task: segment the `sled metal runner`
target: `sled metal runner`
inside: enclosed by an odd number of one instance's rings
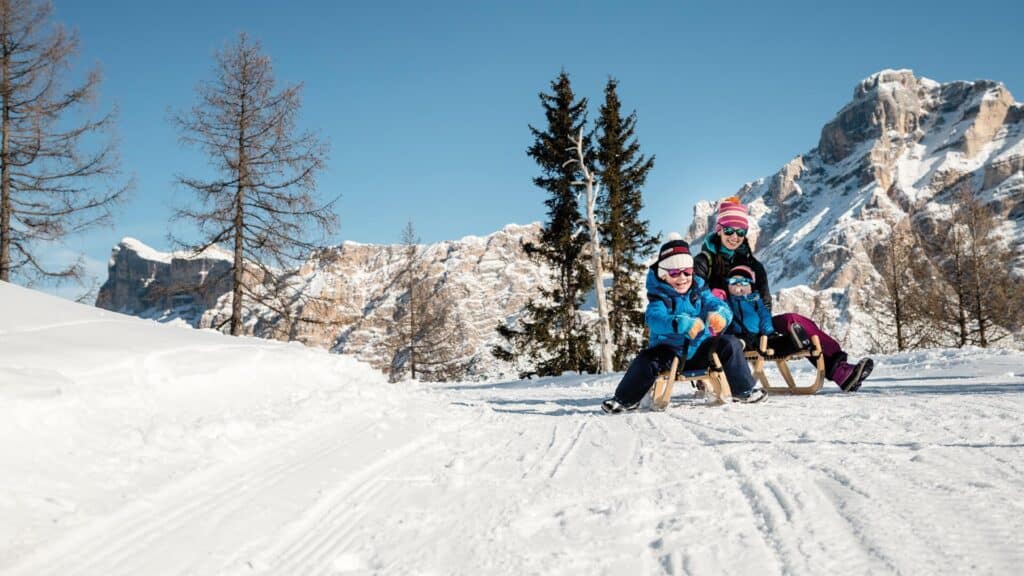
[[[752,375],[760,381],[766,392],[773,394],[810,395],[814,394],[821,389],[825,378],[825,363],[818,335],[810,335],[811,347],[782,357],[774,357],[773,351],[767,347],[767,336],[761,335],[759,342],[759,349],[745,352],[745,357],[751,364]],[[816,372],[814,381],[811,385],[798,386],[788,366],[789,360],[809,358],[815,364]],[[771,386],[765,373],[765,365],[767,361],[773,361],[776,365],[787,386]]]
[[[651,409],[658,411],[664,410],[670,402],[674,385],[678,381],[691,381],[698,390],[697,383],[702,383],[705,396],[709,404],[721,404],[731,399],[731,389],[717,354],[713,353],[710,356],[710,365],[705,369],[679,372],[679,357],[674,358],[669,371],[660,374],[655,381],[652,391],[652,400]]]

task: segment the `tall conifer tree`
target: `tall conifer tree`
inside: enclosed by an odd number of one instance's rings
[[[657,245],[657,238],[649,233],[649,223],[639,217],[643,203],[641,190],[654,163],[654,157],[647,158],[641,154],[635,135],[637,116],[635,111],[625,118],[621,117],[621,104],[616,91],[618,82],[610,77],[605,89],[605,101],[600,111],[596,155],[598,166],[597,171],[602,188],[598,211],[601,222],[602,245],[608,248],[608,269],[615,275],[610,294],[611,309],[610,320],[615,348],[614,363],[617,369],[624,369],[641,344],[644,324],[643,311],[644,305],[640,297],[645,259]]]
[[[233,247],[231,315],[221,325],[230,322],[230,334],[241,335],[247,319],[261,307],[271,309],[287,326],[294,320],[310,321],[307,317],[299,316],[296,303],[310,300],[304,297],[295,298],[294,278],[296,265],[317,247],[312,228],[331,233],[338,219],[332,208],[335,201],[320,204],[315,194],[316,175],[324,168],[327,149],[315,132],[300,132],[296,124],[301,104],[301,83],[277,90],[270,58],[262,53],[261,43],[252,40],[244,33],[216,54],[215,79],[201,83],[197,88],[198,102],[190,111],[176,114],[173,119],[180,132],[182,142],[194,145],[208,154],[213,170],[206,178],[179,176],[179,182],[195,193],[199,204],[178,208],[173,217],[199,225],[199,240],[178,242],[196,253],[221,242]]]
[[[99,89],[100,73],[96,68],[75,83],[70,71],[80,45],[76,34],[53,22],[53,6],[48,0],[0,0],[0,281],[21,281],[31,285],[37,281],[81,280],[84,271],[81,259],[67,265],[46,261],[47,248],[79,232],[110,223],[113,211],[125,198],[132,183],[123,179],[113,131],[115,113],[92,115],[91,104]]]
[[[543,174],[533,179],[535,185],[549,192],[549,197],[546,201],[548,221],[543,225],[539,242],[526,245],[527,253],[547,264],[555,276],[554,288],[541,290],[541,298],[531,301],[516,328],[501,326],[498,331],[510,342],[515,351],[495,350],[496,356],[510,360],[520,353],[528,354],[540,375],[552,375],[567,371],[596,372],[596,361],[587,327],[581,321],[578,312],[593,280],[582,254],[589,239],[574,183],[580,179],[579,164],[570,161],[576,156],[571,139],[577,137],[586,122],[586,98],[576,101],[567,72],[563,71],[551,84],[552,94],[539,93],[548,126],[544,131],[529,126],[535,140],[527,152],[540,166]],[[590,156],[589,136],[584,144],[585,156]]]

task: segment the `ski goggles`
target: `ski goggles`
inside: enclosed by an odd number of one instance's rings
[[[728,236],[735,235],[741,238],[745,237],[747,233],[747,230],[742,228],[724,227],[720,230],[723,234]]]
[[[689,268],[669,269],[661,268],[672,278],[676,278],[682,275],[690,278],[693,274],[693,268]]]
[[[752,283],[751,279],[744,277],[732,277],[727,280],[729,286],[740,286],[751,285]]]

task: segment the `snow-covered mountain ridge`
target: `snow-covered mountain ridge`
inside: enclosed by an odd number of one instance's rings
[[[863,349],[875,322],[864,304],[884,293],[880,275],[872,263],[871,254],[890,237],[894,227],[905,221],[925,239],[948,223],[956,194],[966,188],[994,210],[1002,223],[998,231],[1014,249],[1016,259],[1006,265],[1013,267],[1018,278],[1024,278],[1024,109],[1002,84],[986,80],[942,84],[904,70],[884,70],[865,79],[855,87],[853,98],[822,130],[817,147],[785,164],[775,175],[745,184],[738,192],[756,222],[756,255],[766,265],[780,310],[798,311],[816,318],[854,350]],[[714,200],[698,203],[687,238],[700,242],[713,223]]]
[[[401,270],[409,265],[403,245],[378,245],[348,242],[318,251],[299,269],[305,294],[317,298],[296,311],[321,320],[326,324],[301,323],[286,332],[266,320],[270,313],[246,319],[245,334],[292,340],[341,353],[350,354],[383,370],[391,363],[385,342],[393,325],[397,299],[403,295],[403,288],[394,282]],[[421,246],[419,258],[429,284],[442,287],[458,301],[458,313],[466,328],[467,347],[474,352],[471,369],[476,377],[515,373],[514,368],[494,359],[489,350],[498,340],[496,325],[519,313],[548,280],[545,267],[525,254],[523,243],[537,240],[540,224],[505,226],[502,230],[483,237],[473,236]],[[220,252],[195,256],[161,253],[133,239],[125,239],[112,251],[108,279],[99,292],[97,307],[165,321],[179,321],[202,328],[219,325],[230,313],[230,279],[216,280],[230,262]]]

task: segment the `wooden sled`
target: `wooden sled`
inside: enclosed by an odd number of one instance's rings
[[[773,351],[767,346],[767,335],[761,335],[759,342],[759,350],[745,351],[745,357],[751,364],[752,375],[760,381],[765,391],[772,394],[811,395],[820,390],[824,382],[825,376],[825,364],[818,335],[810,335],[811,347],[782,357],[775,357]],[[816,364],[816,375],[813,384],[804,386],[798,386],[788,366],[789,360],[809,358]],[[765,365],[766,361],[774,361],[787,386],[772,386],[769,382],[765,373]]]
[[[706,369],[678,372],[679,364],[679,357],[674,358],[670,370],[659,375],[652,388],[652,398],[651,409],[657,411],[664,410],[670,402],[674,385],[678,381],[690,381],[699,392],[701,388],[697,384],[703,382],[703,391],[708,404],[721,404],[731,399],[732,395],[730,387],[717,354],[711,353],[711,363]]]

